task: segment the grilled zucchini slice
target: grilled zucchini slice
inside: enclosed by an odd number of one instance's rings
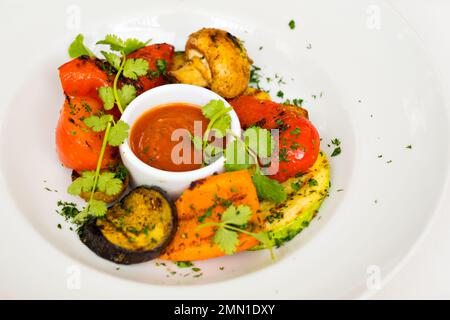
[[[258,217],[258,221],[261,231],[268,231],[274,246],[278,247],[282,245],[293,238],[305,228],[316,215],[324,199],[328,196],[328,192],[330,184],[329,175],[329,163],[325,154],[321,151],[315,163],[308,172],[299,177],[290,178],[282,184],[288,195],[286,200],[281,203],[276,204],[266,201],[261,202]],[[264,245],[260,245],[252,249],[264,249]]]

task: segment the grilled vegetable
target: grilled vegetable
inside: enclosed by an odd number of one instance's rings
[[[329,163],[324,153],[320,152],[317,160],[313,166],[301,177],[289,179],[282,184],[288,193],[288,197],[284,202],[277,204],[266,201],[260,202],[260,210],[257,215],[259,224],[261,231],[269,231],[274,246],[280,246],[293,238],[306,227],[315,216],[323,201],[328,196],[329,182]],[[263,249],[262,244],[252,249]]]
[[[175,234],[177,223],[177,215],[175,207],[164,191],[156,187],[148,187],[142,186],[134,189],[118,203],[109,208],[106,215],[86,224],[81,231],[80,237],[82,242],[98,255],[103,258],[119,264],[132,264],[144,262],[158,257],[170,242]]]
[[[299,173],[304,173],[315,163],[320,149],[320,138],[316,129],[313,125],[307,118],[307,112],[300,107],[284,105],[267,100],[260,100],[255,97],[242,96],[230,101],[230,102],[238,116],[243,129],[253,126],[258,126],[267,129],[279,129],[279,140],[278,149],[273,154],[278,157],[279,168],[277,173],[269,177],[277,180],[283,182]]]
[[[172,58],[174,53],[174,47],[171,45],[163,43],[159,44],[154,44],[141,48],[127,56],[127,59],[143,59],[147,61],[150,69],[149,73],[147,75],[139,77],[138,81],[134,81],[129,79],[124,79],[124,81],[135,86],[138,94],[140,94],[150,89],[167,83],[165,77],[166,71],[170,70]]]
[[[59,158],[62,164],[66,167],[80,172],[86,170],[95,170],[100,152],[104,135],[104,132],[95,132],[86,125],[83,120],[103,110],[100,102],[96,99],[88,97],[69,97],[67,96],[59,118],[56,130],[56,147]],[[102,163],[102,168],[106,168],[117,163],[119,158],[118,149],[107,145]]]
[[[114,178],[117,178],[122,181],[121,189],[118,193],[113,195],[109,195],[105,192],[98,191],[94,192],[93,199],[102,201],[106,203],[110,203],[119,199],[128,187],[129,183],[129,174],[127,169],[122,165],[118,165],[114,168],[106,170],[102,170],[101,173],[106,172],[112,172],[115,174]],[[82,191],[79,196],[86,201],[89,201],[91,196],[91,192]],[[73,170],[71,176],[72,182],[81,176],[77,171]]]
[[[245,170],[216,175],[194,182],[191,187],[184,192],[176,202],[179,220],[179,226],[174,239],[160,258],[175,261],[187,261],[207,259],[222,256],[225,254],[217,244],[213,243],[214,227],[206,227],[198,229],[201,224],[213,221],[220,221],[220,215],[231,205],[245,205],[250,207],[253,213],[253,217],[250,221],[255,223],[256,217],[256,212],[259,208],[259,204],[255,188],[252,182],[250,174]],[[260,242],[251,236],[244,234],[239,234],[239,242],[236,249],[237,252],[249,249]]]
[[[82,56],[66,63],[59,67],[60,80],[64,93],[69,96],[84,96],[97,97],[97,91],[99,87],[106,86],[111,86],[114,76],[107,72],[107,63],[99,59]]]
[[[189,36],[185,48],[185,54],[186,64],[182,67],[169,73],[169,74],[179,82],[191,84],[210,88],[220,95],[226,98],[233,98],[243,93],[247,88],[250,76],[250,69],[251,61],[248,56],[245,48],[240,40],[228,32],[219,29],[207,28],[203,28]]]

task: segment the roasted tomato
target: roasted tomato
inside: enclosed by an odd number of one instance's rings
[[[257,126],[268,129],[279,129],[279,142],[278,149],[275,153],[279,160],[279,168],[277,174],[268,176],[281,182],[297,174],[306,172],[316,161],[320,148],[320,139],[317,130],[307,118],[307,114],[305,110],[299,107],[292,106],[288,106],[267,100],[260,100],[256,98],[247,96],[242,96],[230,101],[239,118],[242,127],[245,129],[252,126]]]
[[[57,126],[56,131],[56,146],[58,155],[61,162],[64,166],[80,172],[84,170],[95,170],[100,153],[104,134],[103,132],[96,133],[84,124],[82,120],[103,109],[101,105],[96,99],[88,97],[67,97],[63,106]],[[116,163],[119,157],[117,148],[107,146],[105,152],[101,168],[105,168]]]
[[[153,88],[167,83],[167,82],[164,76],[158,72],[158,60],[165,60],[165,69],[168,70],[170,69],[173,56],[174,52],[174,47],[171,45],[163,43],[164,44],[155,44],[147,46],[136,51],[130,54],[127,58],[131,58],[135,59],[140,58],[146,60],[149,64],[150,72],[145,76],[141,76],[138,81],[133,82],[128,79],[124,79],[124,82],[129,82],[136,87],[139,94]]]
[[[81,57],[72,60],[59,67],[60,79],[64,93],[69,96],[84,96],[97,97],[97,91],[99,87],[106,86],[111,86],[113,81],[113,75],[108,75],[106,63],[96,58]]]

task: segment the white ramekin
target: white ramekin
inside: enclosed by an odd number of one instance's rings
[[[129,171],[131,178],[131,182],[133,186],[147,185],[160,187],[168,193],[170,197],[176,198],[194,181],[224,171],[224,158],[223,156],[211,164],[196,170],[184,172],[171,172],[158,169],[150,166],[139,159],[132,151],[129,142],[127,138],[124,143],[120,146],[120,154],[123,162]],[[230,106],[227,101],[215,93],[207,89],[197,86],[182,84],[169,84],[149,90],[140,95],[130,103],[122,115],[121,119],[132,127],[134,123],[142,114],[151,109],[158,106],[169,103],[184,102],[201,106],[206,104],[212,100],[222,100],[227,107]],[[239,120],[233,109],[229,113],[231,120],[231,131],[236,135],[240,135],[241,131]],[[180,113],[180,117],[184,116]]]

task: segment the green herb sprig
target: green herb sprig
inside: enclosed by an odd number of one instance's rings
[[[196,228],[202,228],[208,226],[212,226],[217,227],[212,241],[217,244],[224,253],[228,255],[235,253],[238,243],[239,245],[238,233],[243,233],[253,237],[265,245],[270,251],[272,259],[275,259],[272,249],[272,243],[267,232],[255,233],[245,230],[246,225],[248,224],[253,214],[251,208],[245,205],[233,206],[235,205],[231,205],[222,213],[220,222],[207,222],[200,225]]]
[[[121,145],[128,136],[129,125],[121,120],[116,122],[112,116],[108,114],[92,115],[82,121],[95,132],[105,132],[95,171],[86,171],[69,186],[68,192],[73,195],[78,195],[82,192],[91,192],[90,198],[83,210],[73,217],[73,221],[78,222],[83,221],[90,216],[103,216],[107,210],[107,206],[105,202],[94,199],[94,195],[96,191],[104,192],[108,195],[116,195],[121,191],[123,182],[111,172],[100,172],[107,145],[115,147]],[[98,91],[99,96],[103,103],[103,109],[107,111],[113,109],[116,104],[122,114],[125,108],[136,96],[137,89],[132,85],[126,84],[118,89],[118,81],[121,76],[135,80],[149,72],[149,66],[147,61],[143,59],[132,59],[126,57],[131,53],[147,45],[151,41],[143,42],[133,38],[124,40],[114,35],[107,35],[95,44],[108,45],[111,52],[101,51],[106,60],[116,71],[112,88],[108,86],[100,87]],[[80,33],[69,47],[69,56],[75,58],[85,55],[94,57],[93,53],[83,43],[84,37]]]

